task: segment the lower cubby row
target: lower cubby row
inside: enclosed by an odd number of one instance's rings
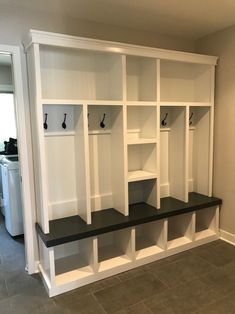
[[[112,275],[144,264],[185,250],[216,239],[218,236],[218,221],[219,207],[211,207],[193,212],[182,214],[151,222],[135,226],[106,233],[92,237],[48,248],[39,239],[40,255],[40,269],[50,295],[51,296],[61,293]]]

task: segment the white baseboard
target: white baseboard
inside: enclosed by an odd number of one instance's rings
[[[220,239],[225,241],[233,245],[235,245],[235,234],[232,234],[228,232],[221,229],[220,230]]]

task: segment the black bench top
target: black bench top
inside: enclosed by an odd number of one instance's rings
[[[145,203],[134,204],[129,206],[129,216],[125,216],[112,208],[94,212],[92,214],[92,224],[88,225],[78,215],[49,221],[49,227],[50,233],[44,234],[39,224],[36,222],[36,228],[39,235],[46,246],[46,247],[50,247],[78,240],[121,229],[157,220],[206,208],[216,206],[222,204],[222,200],[215,197],[209,197],[193,192],[189,194],[189,199],[188,203],[182,202],[171,197],[161,198],[161,207],[158,209]]]

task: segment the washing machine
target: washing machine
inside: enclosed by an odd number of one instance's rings
[[[6,156],[0,160],[1,167],[2,183],[3,199],[3,203],[5,219],[5,224],[6,228],[10,235],[15,236],[23,234],[23,220],[22,209],[21,190],[20,177],[18,157],[12,157]]]

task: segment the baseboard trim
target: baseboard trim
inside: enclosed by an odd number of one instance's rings
[[[220,230],[220,239],[225,241],[235,246],[235,234],[232,234],[228,232],[221,229]]]

